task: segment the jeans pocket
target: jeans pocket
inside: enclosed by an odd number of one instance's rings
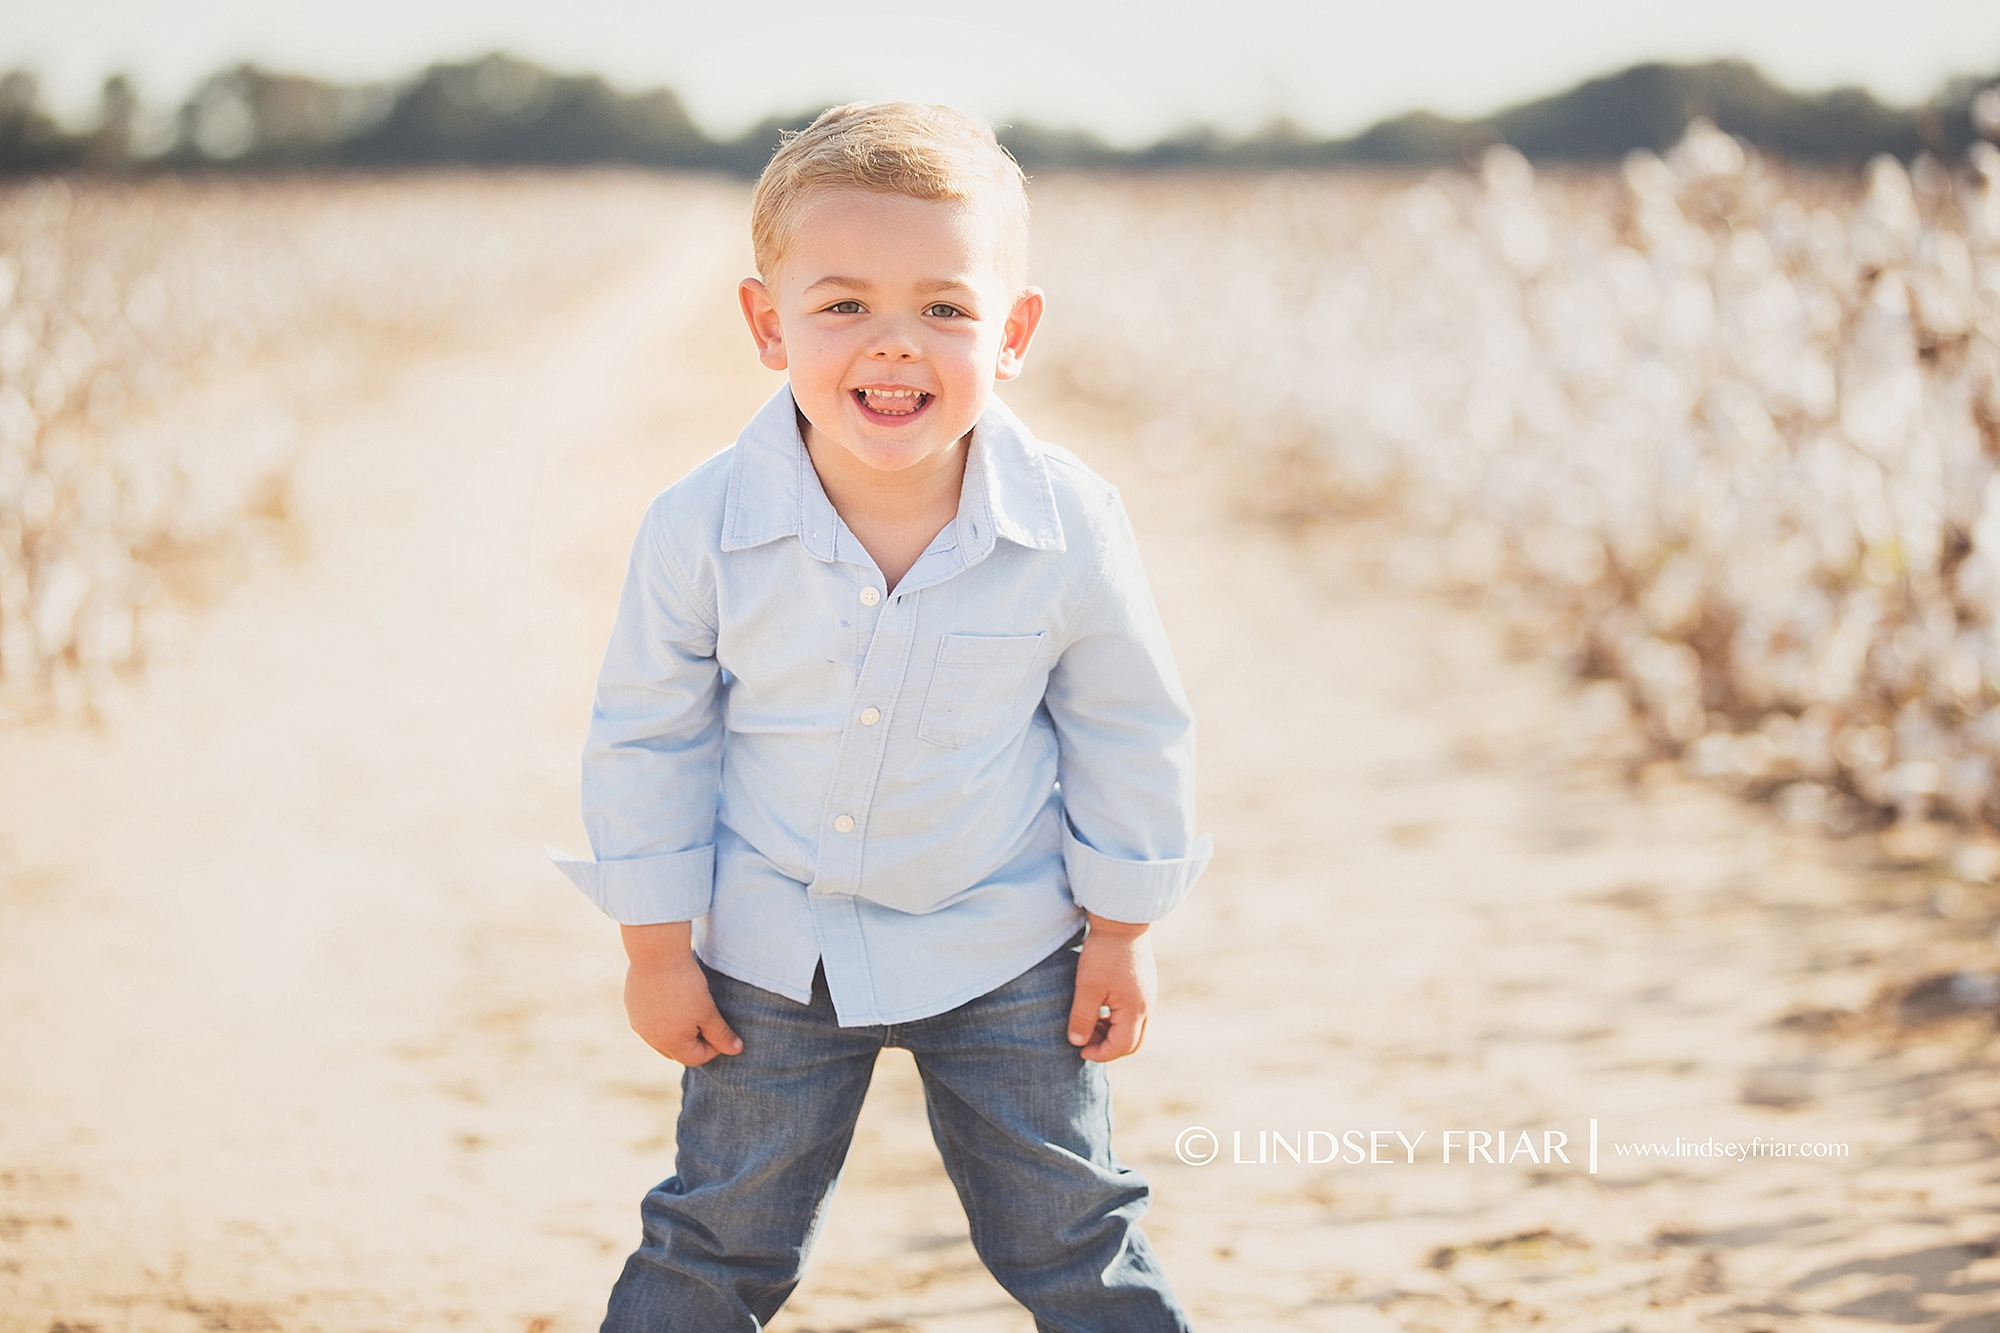
[[[1039,633],[1020,635],[945,634],[942,638],[919,723],[918,734],[924,741],[950,748],[959,748],[992,734],[1013,718],[1030,668],[1041,656],[1045,634]]]

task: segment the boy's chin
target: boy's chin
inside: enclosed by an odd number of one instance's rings
[[[850,455],[870,469],[883,472],[897,472],[919,464],[950,448],[970,432],[974,423],[968,422],[961,428],[941,414],[921,422],[912,422],[908,428],[871,428],[868,422],[854,422],[837,440]]]
[[[950,437],[931,438],[927,431],[924,437],[904,438],[886,442],[851,438],[840,442],[848,453],[869,470],[887,473],[899,472],[924,462],[950,446],[955,441]]]

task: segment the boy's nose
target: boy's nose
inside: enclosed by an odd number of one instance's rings
[[[910,361],[918,359],[921,354],[916,339],[901,327],[889,327],[881,330],[873,342],[869,354],[872,358],[887,361]]]

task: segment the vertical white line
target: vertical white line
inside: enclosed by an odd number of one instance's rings
[[[1598,1120],[1594,1118],[1589,1120],[1589,1157],[1588,1174],[1598,1174]]]

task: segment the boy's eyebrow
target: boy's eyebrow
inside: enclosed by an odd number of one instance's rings
[[[809,291],[828,286],[851,291],[865,291],[873,289],[874,284],[863,278],[840,275],[830,275],[817,279],[804,290]],[[970,293],[976,290],[964,281],[956,279],[929,279],[914,284],[916,291],[930,293],[952,290]]]

